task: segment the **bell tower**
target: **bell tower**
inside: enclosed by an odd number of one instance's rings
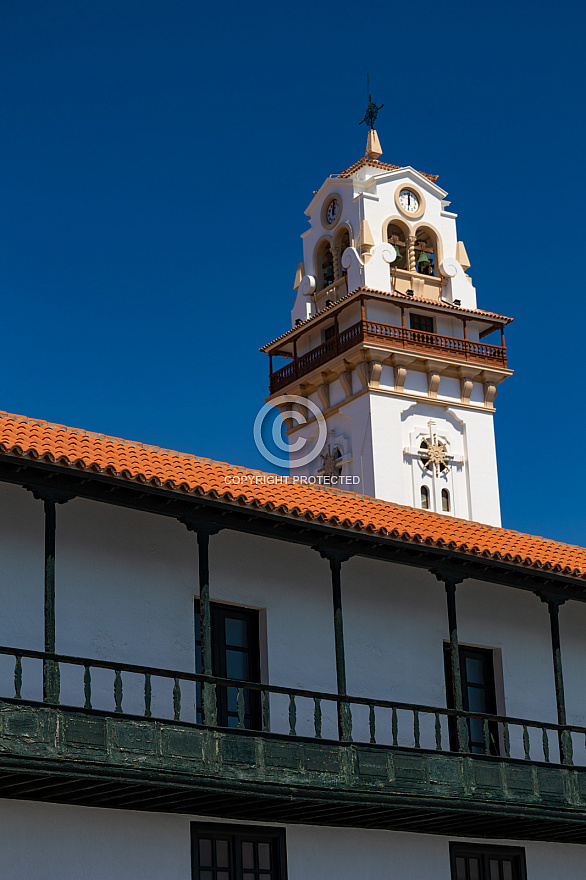
[[[500,526],[500,512],[493,418],[497,385],[509,376],[503,330],[512,319],[478,308],[466,250],[456,233],[456,218],[435,175],[381,161],[382,149],[375,129],[370,128],[365,155],[343,172],[328,177],[308,205],[309,228],[303,233],[303,260],[297,268],[291,329],[262,348],[270,357],[270,402],[286,394],[309,400],[315,407],[295,403],[300,419],[288,421],[289,442],[298,450],[290,456],[291,474],[310,481],[334,484],[343,475],[346,488],[394,502]],[[313,410],[318,407],[327,425],[327,443],[308,464],[297,465],[319,434]]]

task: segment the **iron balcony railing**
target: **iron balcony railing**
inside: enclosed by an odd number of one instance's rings
[[[319,692],[308,690],[213,677],[173,670],[4,647],[0,647],[0,700],[31,705],[58,705],[91,713],[122,715],[196,726],[217,727],[226,726],[294,738],[328,741],[366,743],[395,747],[511,758],[550,764],[586,766],[586,728],[447,708]],[[233,716],[221,726],[215,717],[201,719],[201,690],[209,687],[215,706],[218,689],[224,689],[227,703],[233,707]],[[254,694],[259,709],[256,719],[250,709]]]
[[[270,392],[274,393],[294,381],[362,342],[369,342],[385,345],[394,348],[438,354],[469,362],[489,364],[506,368],[506,348],[500,346],[453,337],[367,320],[363,320],[342,331],[310,351],[295,358],[289,363],[272,373],[270,377]]]

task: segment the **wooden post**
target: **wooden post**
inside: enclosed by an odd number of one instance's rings
[[[55,600],[55,546],[56,524],[56,500],[49,496],[44,498],[45,532],[44,607],[44,648],[46,653],[54,654],[56,641]],[[43,701],[51,703],[59,703],[59,669],[53,660],[45,660],[43,666]]]
[[[180,520],[188,530],[197,533],[198,549],[198,574],[200,625],[200,636],[202,663],[202,675],[209,678],[213,677],[212,652],[212,640],[209,577],[209,537],[219,532],[221,528],[203,521],[186,518]],[[217,726],[217,707],[215,682],[211,681],[202,682],[202,720],[205,725],[212,727]]]
[[[332,592],[334,619],[335,656],[337,684],[337,692],[339,696],[347,696],[347,691],[342,607],[341,590],[341,563],[350,559],[350,554],[335,550],[317,548],[322,557],[329,560],[332,580]],[[346,702],[338,702],[338,724],[340,741],[352,741],[352,719],[350,705]]]
[[[435,573],[437,578],[444,583],[447,596],[447,605],[450,648],[450,683],[454,708],[458,714],[455,726],[458,751],[463,752],[469,752],[469,746],[468,725],[466,720],[461,714],[463,710],[462,677],[461,678],[459,644],[457,624],[456,599],[456,585],[462,582],[462,578],[458,578],[451,574],[439,571]]]
[[[549,614],[552,652],[555,685],[557,716],[558,725],[563,726],[567,724],[565,701],[559,623],[559,608],[566,600],[558,596],[540,595],[541,599],[547,604]],[[565,730],[560,733],[559,740],[561,762],[565,764],[573,764],[572,743],[570,733]]]
[[[467,321],[468,320],[464,319],[462,320],[463,326],[463,330],[464,340],[468,341],[467,326]]]
[[[216,532],[200,528],[197,530],[198,550],[199,589],[200,625],[200,632],[202,663],[202,674],[209,677],[213,676],[212,657],[211,615],[209,588],[209,542],[210,534]],[[204,724],[212,727],[217,725],[216,683],[206,681],[202,686],[202,719]]]
[[[29,486],[25,487],[31,491],[35,499],[44,501],[44,649],[46,654],[54,654],[56,645],[55,582],[56,505],[72,499],[75,495],[55,490],[49,490],[44,487]],[[43,702],[59,704],[60,684],[59,665],[54,659],[44,659],[43,664]]]
[[[501,345],[503,348],[504,350],[505,346],[505,342],[504,327],[501,327],[501,332],[500,330],[501,336]]]
[[[401,325],[402,329],[405,329],[406,327],[405,314],[405,310],[404,306],[400,306],[401,314]]]

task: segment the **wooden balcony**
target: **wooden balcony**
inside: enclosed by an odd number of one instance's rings
[[[586,755],[583,728],[388,701],[344,696],[208,677],[190,673],[0,647],[2,676],[0,688],[0,796],[139,810],[151,810],[250,819],[396,829],[469,836],[473,835],[586,843]],[[219,727],[212,717],[205,725],[198,714],[202,686],[213,698],[219,688],[228,688],[238,708],[235,729]],[[465,732],[472,723],[484,731],[485,748],[471,753]],[[255,692],[259,710],[256,722],[247,722],[245,706]],[[451,750],[456,729],[459,746]]]
[[[373,343],[397,351],[405,350],[452,358],[464,362],[506,368],[507,363],[505,347],[453,337],[446,336],[368,320],[361,320],[312,350],[293,359],[290,363],[271,373],[270,378],[270,394],[275,393],[301,377],[324,365],[337,356],[362,343]]]

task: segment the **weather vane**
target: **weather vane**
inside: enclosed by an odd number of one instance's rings
[[[384,105],[377,106],[372,100],[370,86],[369,73],[367,69],[368,106],[364,117],[359,124],[366,122],[371,130],[373,130],[378,113],[384,106]]]

